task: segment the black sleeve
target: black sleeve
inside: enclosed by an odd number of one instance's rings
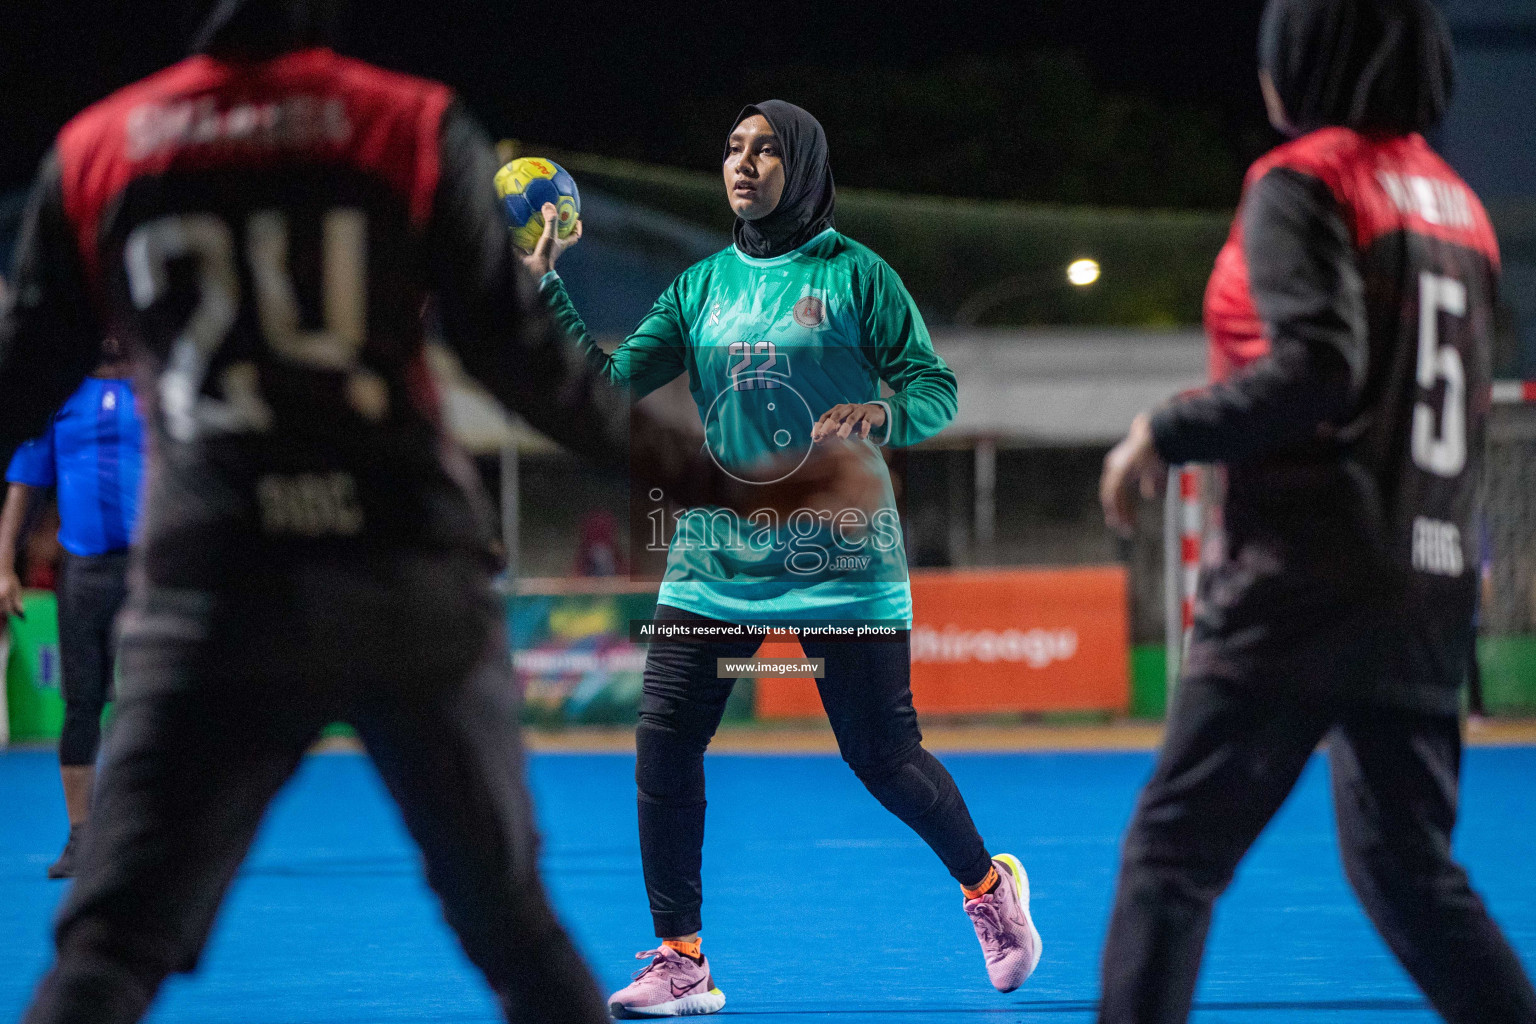
[[[96,316],[75,237],[65,213],[59,160],[52,151],[43,161],[25,209],[14,258],[14,278],[8,307],[0,315],[0,464],[6,464],[19,444],[44,432],[56,411],[100,360],[103,331]]]
[[[467,369],[503,403],[560,444],[605,465],[618,466],[626,462],[629,409],[626,393],[605,382],[588,364],[578,347],[560,330],[511,242],[506,218],[492,186],[497,164],[488,136],[457,103],[444,116],[440,140],[440,176],[429,229],[428,256],[433,289],[438,294],[444,335]]]
[[[1177,398],[1153,414],[1152,430],[1158,452],[1167,462],[1241,462],[1317,437],[1320,428],[1344,422],[1366,376],[1367,342],[1363,286],[1350,233],[1327,186],[1317,178],[1286,167],[1267,172],[1249,191],[1242,210],[1244,244],[1253,301],[1270,339],[1270,354],[1225,382]]]
[[[433,291],[438,295],[444,334],[466,368],[508,408],[564,447],[609,468],[632,468],[643,482],[663,487],[672,499],[684,505],[713,504],[732,499],[736,489],[704,451],[701,437],[683,427],[663,422],[632,406],[627,389],[610,383],[559,325],[519,257],[493,185],[497,164],[488,136],[457,103],[445,115],[441,131],[440,178],[428,231]]]

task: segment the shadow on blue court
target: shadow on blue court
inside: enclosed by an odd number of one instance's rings
[[[841,762],[832,757],[716,756],[709,763],[710,814],[706,853],[706,947],[732,1016],[768,1021],[917,1022],[1090,1021],[1120,831],[1151,761],[1142,754],[1025,754],[946,756],[990,846],[1017,854],[1030,871],[1046,956],[1026,987],[1006,997],[991,990],[955,887],[931,853],[871,799]],[[172,981],[149,1018],[162,1024],[385,1024],[398,1021],[489,1022],[497,1019],[492,1002],[444,926],[395,813],[368,763],[355,755],[312,756],[278,801],[220,919],[199,973]],[[1324,765],[1318,761],[1251,857],[1218,913],[1194,1019],[1200,1023],[1420,1022],[1436,1019],[1374,934],[1346,889],[1334,850]],[[555,900],[607,987],[618,987],[652,941],[638,861],[631,757],[552,755],[535,758],[531,771],[546,835],[545,868]],[[64,833],[55,762],[40,750],[0,756],[0,1020],[16,1019],[48,958],[47,923],[64,887],[42,877]],[[1459,853],[1529,966],[1536,959],[1536,749],[1479,749],[1466,757]]]

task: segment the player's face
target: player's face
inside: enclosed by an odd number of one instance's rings
[[[756,220],[766,216],[776,208],[782,195],[786,181],[782,147],[769,123],[762,115],[753,115],[740,123],[729,137],[723,172],[728,201],[736,215],[744,220]]]

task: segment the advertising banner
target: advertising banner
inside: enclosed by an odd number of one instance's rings
[[[1058,569],[1001,569],[918,571],[913,573],[912,687],[917,710],[927,714],[1033,713],[1090,710],[1125,712],[1129,705],[1129,632],[1126,571],[1120,566]],[[822,713],[814,685],[810,679],[758,679],[755,710],[761,718],[812,717]],[[798,657],[798,645],[791,642],[765,645],[761,656]]]
[[[939,571],[912,574],[916,618],[912,635],[914,701],[921,713],[958,715],[1093,710],[1124,712],[1129,706],[1128,631],[1125,570],[1119,568]],[[507,610],[517,679],[525,694],[524,721],[537,726],[635,723],[646,649],[631,639],[631,622],[651,619],[655,605],[654,586],[622,580],[529,580]],[[26,618],[10,620],[11,652],[7,674],[7,700],[12,742],[56,739],[62,721],[55,598],[49,591],[29,591],[25,598]],[[741,680],[726,711],[726,719],[820,717],[823,711],[811,679]],[[803,656],[794,639],[772,638],[757,653],[766,659]]]
[[[637,721],[646,646],[631,639],[631,624],[653,618],[656,601],[656,585],[615,578],[533,579],[522,581],[516,598],[507,602],[516,676],[524,694],[524,722],[544,727],[603,724],[632,726]],[[736,686],[724,713],[726,721],[750,719],[752,712],[752,680],[744,680]]]
[[[619,580],[529,580],[508,607],[515,673],[524,694],[524,722],[541,725],[634,723],[638,705],[646,648],[629,642],[629,624],[632,619],[650,619],[655,607],[655,586],[631,586]]]
[[[55,740],[59,734],[63,719],[63,703],[60,688],[56,597],[51,591],[29,590],[23,593],[24,618],[10,617],[7,627],[11,638],[10,655],[6,669],[6,692],[10,737],[13,742]]]

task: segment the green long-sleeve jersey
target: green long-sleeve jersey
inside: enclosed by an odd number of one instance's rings
[[[861,446],[885,485],[882,507],[867,520],[853,510],[831,517],[802,512],[783,520],[767,511],[740,517],[720,509],[692,509],[677,517],[659,602],[724,621],[803,620],[871,620],[910,625],[911,605],[902,535],[888,473],[875,444],[910,445],[938,433],[957,413],[955,376],[934,351],[925,323],[897,274],[872,251],[830,228],[788,254],[766,259],[748,257],[732,246],[687,269],[660,297],[632,335],[610,355],[602,351],[588,333],[557,275],[549,274],[541,285],[559,323],[579,340],[593,364],[637,399],[685,373],[700,414],[709,450],[721,467],[745,481],[764,482],[783,473],[810,451],[810,429],[824,412],[840,403],[880,403],[887,419]],[[893,393],[881,398],[881,380]]]

